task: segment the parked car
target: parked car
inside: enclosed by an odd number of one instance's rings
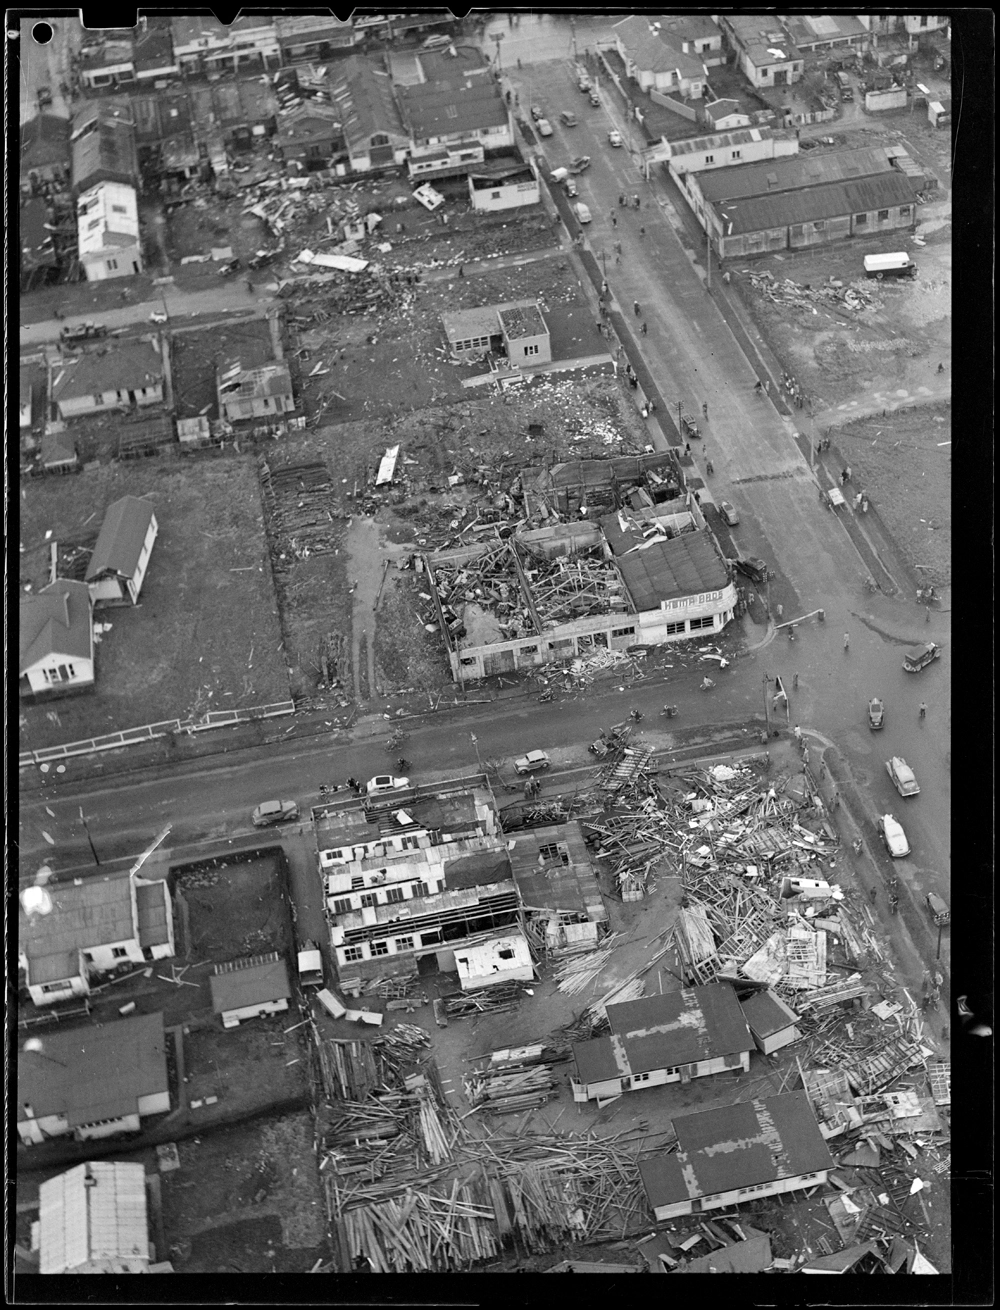
[[[366,783],[366,792],[368,796],[372,796],[389,793],[395,791],[408,789],[410,785],[410,779],[403,777],[395,777],[391,775],[377,775]]]
[[[559,116],[560,122],[567,128],[575,127],[577,125],[578,121],[575,115],[568,111],[562,111]]]
[[[735,569],[757,583],[762,583],[766,581],[768,571],[766,562],[756,556],[734,560]]]
[[[265,827],[288,821],[293,821],[299,818],[299,807],[294,801],[280,800],[269,800],[258,805],[254,810],[251,817],[253,825],[257,827]]]
[[[532,119],[537,122],[542,119],[543,113],[542,109],[536,105],[532,105],[529,112]]]
[[[740,521],[739,515],[735,508],[727,501],[719,501],[719,512],[725,523],[730,526],[737,526]]]
[[[423,42],[421,48],[425,50],[432,50],[436,48],[443,48],[449,46],[452,42],[452,37],[442,34],[434,34],[427,37]]]
[[[591,213],[586,204],[579,202],[573,206],[577,219],[582,224],[586,224],[590,223],[592,218]]]
[[[880,815],[878,821],[878,829],[889,854],[894,858],[902,858],[910,855],[910,848],[903,827],[892,814]]]
[[[243,267],[240,258],[235,258],[219,265],[218,271],[221,276],[227,277],[238,271]]]
[[[537,125],[539,133],[542,137],[548,137],[553,135],[553,130],[551,125],[547,119],[542,118],[537,121]]]
[[[578,89],[582,92],[589,93],[591,89],[591,85],[589,79],[585,76],[581,75],[578,79]]]
[[[570,198],[574,198],[578,197],[579,193],[577,185],[573,177],[569,176],[564,180],[564,186],[567,194]]]
[[[51,89],[47,86],[40,86],[37,92],[37,101],[39,109],[44,109],[52,105],[53,99]]]
[[[884,704],[879,698],[871,698],[868,703],[868,719],[870,730],[879,730],[883,728],[884,724]]]
[[[73,327],[64,327],[60,333],[60,338],[63,342],[70,343],[83,340],[102,338],[108,336],[108,329],[106,325],[86,322]]]
[[[615,129],[609,131],[608,136],[609,144],[613,147],[622,147],[622,138],[620,132]]]
[[[163,311],[153,311],[149,316],[149,321],[158,324],[165,324],[168,320],[168,315]]]
[[[934,892],[925,895],[925,903],[936,925],[942,925],[950,922],[950,910],[946,903]]]
[[[589,156],[578,156],[571,162],[570,169],[571,172],[578,175],[590,167],[591,159]]]
[[[913,651],[904,654],[902,667],[905,671],[912,672],[920,671],[936,659],[940,658],[941,648],[936,644],[931,642]]]
[[[921,790],[916,780],[913,771],[902,757],[894,757],[884,763],[890,778],[900,795],[904,798],[917,795]]]
[[[322,954],[314,941],[306,940],[297,953],[297,967],[300,986],[313,986],[322,987],[324,982]]]
[[[600,107],[601,103],[600,96],[595,88],[591,87],[589,93],[590,104],[594,107]]]
[[[534,750],[514,760],[514,767],[516,773],[522,776],[547,770],[550,766],[550,759],[544,751]]]

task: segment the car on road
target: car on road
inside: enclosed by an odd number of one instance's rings
[[[40,110],[44,109],[52,105],[53,99],[51,89],[47,86],[40,86],[37,92],[37,103]]]
[[[617,148],[622,146],[622,138],[620,132],[615,129],[609,131],[608,136],[609,144],[613,147]]]
[[[168,320],[168,315],[163,311],[153,311],[149,316],[149,321],[156,324],[165,324]]]
[[[570,165],[570,171],[577,175],[589,168],[591,161],[591,157],[583,155],[575,158]]]
[[[878,817],[878,831],[891,857],[896,858],[902,858],[910,855],[910,848],[903,827],[892,814],[885,814]]]
[[[601,103],[600,96],[595,88],[591,87],[589,91],[589,96],[590,104],[594,107],[600,107]]]
[[[592,220],[591,212],[585,203],[579,202],[573,206],[578,221],[582,224],[589,224]]]
[[[950,910],[946,903],[934,892],[925,895],[925,903],[936,925],[942,925],[950,922]]]
[[[86,322],[75,326],[63,328],[60,333],[60,339],[66,343],[106,337],[108,333],[107,325]]]
[[[294,801],[282,800],[269,800],[258,805],[254,810],[251,817],[252,822],[255,827],[268,827],[279,823],[296,820],[299,816],[299,807]]]
[[[884,704],[879,698],[871,698],[868,703],[867,713],[869,726],[871,730],[881,730],[884,726]]]
[[[578,78],[578,89],[582,92],[589,93],[591,89],[591,85],[589,80],[586,76],[582,75]]]
[[[735,569],[756,583],[764,583],[767,579],[768,569],[765,561],[757,557],[748,557],[734,560]]]
[[[719,502],[719,512],[725,523],[730,526],[737,526],[740,522],[739,514],[730,502],[724,500]]]
[[[564,181],[564,186],[567,194],[570,198],[574,198],[578,197],[579,193],[577,185],[573,177],[569,176]]]
[[[921,670],[941,656],[941,649],[938,645],[932,642],[917,649],[904,654],[902,668],[908,672],[916,672]]]
[[[366,783],[366,792],[368,796],[372,796],[389,793],[400,790],[407,790],[410,786],[410,779],[403,777],[395,777],[391,775],[377,775]]]
[[[917,795],[921,789],[912,770],[902,757],[893,757],[886,762],[885,766],[890,778],[899,794],[904,798]]]
[[[553,135],[553,130],[551,125],[546,118],[542,118],[537,121],[537,125],[539,133],[542,137],[548,137]]]
[[[516,759],[513,766],[516,773],[521,776],[544,771],[550,767],[550,759],[545,751],[533,750]]]
[[[443,48],[452,44],[452,37],[442,34],[434,34],[427,37],[423,42],[421,48],[425,50],[432,50],[438,48]]]
[[[537,105],[532,105],[529,112],[532,119],[537,122],[543,118],[543,110]]]
[[[570,128],[577,126],[578,121],[575,115],[568,111],[562,111],[559,116],[560,121],[565,127]]]

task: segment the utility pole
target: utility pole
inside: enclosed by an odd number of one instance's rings
[[[498,72],[502,71],[501,44],[505,35],[501,30],[490,34],[496,45],[496,50],[497,68]]]
[[[770,681],[769,673],[764,672],[762,682],[763,698],[765,717],[765,724],[767,736],[770,739],[770,726],[768,704]]]

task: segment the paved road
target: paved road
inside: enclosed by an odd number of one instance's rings
[[[71,117],[72,106],[60,93],[60,83],[70,83],[70,56],[82,45],[83,29],[77,20],[68,16],[52,22],[45,17],[45,10],[39,10],[33,15],[24,14],[19,23],[18,76],[18,99],[19,121],[23,124],[38,113],[37,92],[40,86],[49,86],[53,100],[46,113],[65,118]],[[47,45],[40,45],[32,36],[33,27],[44,17],[54,28],[54,37]]]

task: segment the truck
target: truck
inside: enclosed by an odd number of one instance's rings
[[[297,970],[299,982],[302,987],[323,987],[324,977],[322,955],[315,942],[308,940],[303,942],[297,954]]]
[[[889,277],[915,277],[918,268],[910,259],[909,255],[905,252],[892,252],[865,256],[863,263],[866,276],[880,280]]]

